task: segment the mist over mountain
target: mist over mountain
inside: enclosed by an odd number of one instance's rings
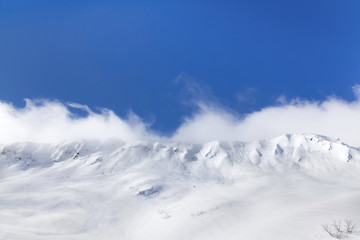
[[[332,1],[327,0],[275,1],[142,1],[92,0],[60,1],[38,0],[0,0],[0,240],[293,240],[360,239],[360,4],[360,0]]]
[[[147,141],[152,141],[186,143],[203,143],[211,141],[255,141],[273,138],[286,134],[319,134],[341,140],[352,146],[359,147],[360,143],[359,133],[360,129],[360,88],[358,84],[353,87],[353,92],[356,97],[352,102],[332,96],[323,101],[311,101],[304,99],[281,99],[277,105],[270,105],[260,110],[242,115],[213,102],[199,101],[195,102],[196,110],[188,116],[184,116],[179,126],[167,134],[154,130],[151,123],[144,120],[135,113],[130,111],[126,117],[119,116],[110,109],[101,108],[94,111],[87,106],[75,103],[64,103],[59,101],[42,99],[38,100],[25,99],[25,107],[17,107],[10,103],[0,101],[0,143],[8,144],[27,141],[45,143],[55,143],[85,139],[104,141],[110,138],[118,138],[126,142]]]

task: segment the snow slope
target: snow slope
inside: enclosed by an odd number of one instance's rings
[[[338,220],[350,219],[360,227],[360,149],[351,147],[339,141],[316,135],[285,135],[273,139],[247,143],[237,142],[211,142],[203,144],[188,144],[147,142],[127,143],[114,139],[103,142],[87,140],[57,144],[19,143],[0,147],[0,239],[135,239],[325,239],[333,239],[322,229],[322,225]],[[360,232],[347,235],[347,239],[360,239]]]

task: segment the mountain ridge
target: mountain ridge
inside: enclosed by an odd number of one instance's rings
[[[358,164],[360,157],[360,152],[359,148],[351,147],[340,141],[331,139],[320,135],[287,134],[268,140],[263,140],[250,142],[230,141],[214,141],[201,144],[172,143],[152,142],[148,141],[144,142],[127,143],[123,141],[116,139],[101,142],[99,141],[80,140],[72,142],[65,142],[58,144],[42,144],[27,142],[0,146],[1,151],[0,158],[1,163],[0,168],[4,168],[4,161],[10,166],[24,170],[35,167],[49,167],[59,162],[75,160],[79,159],[91,165],[97,164],[100,165],[114,157],[119,161],[126,161],[121,158],[139,158],[132,163],[149,160],[153,158],[164,161],[177,161],[180,163],[190,165],[198,161],[202,161],[215,168],[221,169],[223,164],[234,167],[241,165],[256,166],[264,168],[279,165],[283,167],[287,164],[297,167],[310,167],[310,164],[316,164],[321,169],[321,165],[316,158],[323,159],[324,165],[330,158],[334,164],[337,162],[354,162]]]
[[[331,239],[321,226],[342,219],[350,219],[356,224],[360,224],[360,150],[333,139],[316,135],[287,134],[273,139],[245,143],[234,141],[215,141],[199,144],[148,142],[127,143],[121,140],[95,141],[82,140],[56,144],[18,143],[0,146],[0,230],[0,239],[60,240],[119,239],[129,240],[168,239],[219,239],[225,237],[230,240],[243,239]],[[359,239],[360,235],[352,234],[347,239]]]

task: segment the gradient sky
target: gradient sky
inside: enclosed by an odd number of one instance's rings
[[[65,1],[40,1],[0,0],[0,100],[11,102],[17,106],[24,106],[24,98],[34,99],[38,98],[57,99],[64,102],[74,102],[87,105],[91,108],[105,107],[113,110],[121,116],[125,116],[130,109],[148,122],[154,121],[152,129],[170,133],[189,115],[194,111],[193,100],[213,101],[240,114],[249,113],[274,104],[281,95],[289,99],[300,97],[309,100],[323,100],[332,95],[351,101],[355,98],[351,87],[360,83],[360,0],[288,1],[104,1]]]

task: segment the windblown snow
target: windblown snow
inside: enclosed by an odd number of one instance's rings
[[[58,144],[43,144],[28,142],[0,146],[0,239],[46,240],[51,239],[119,239],[123,240],[160,239],[228,239],[278,239],[332,239],[322,226],[347,219],[360,226],[360,149],[348,146],[340,141],[317,135],[292,135],[288,134],[274,139],[250,142],[216,141],[203,144],[188,144],[153,142],[128,143],[115,139],[100,141],[83,140]],[[341,237],[360,240],[359,229],[355,229],[352,233],[343,232]]]

